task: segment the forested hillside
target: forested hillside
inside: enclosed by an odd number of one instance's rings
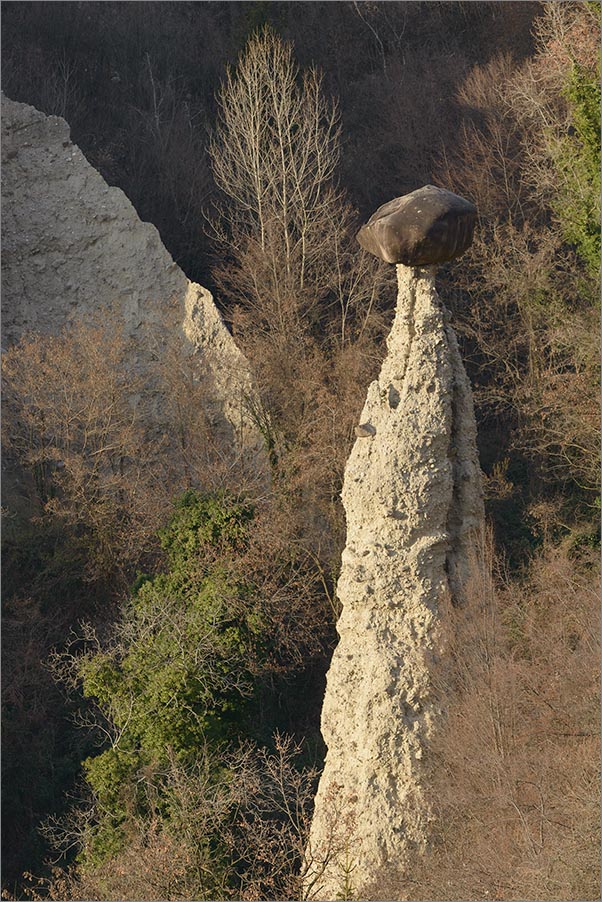
[[[598,899],[599,895],[599,520],[600,4],[591,2],[209,2],[3,3],[2,89],[9,97],[68,120],[73,140],[110,184],[120,186],[190,278],[208,286],[252,369],[258,390],[251,413],[264,438],[271,469],[270,491],[230,470],[211,452],[198,396],[174,380],[171,390],[178,425],[171,444],[185,463],[157,462],[157,437],[130,413],[131,381],[125,374],[126,347],[110,322],[82,323],[54,338],[31,334],[3,354],[4,458],[27,477],[28,498],[3,502],[3,880],[4,898],[99,899],[302,899],[313,798],[324,754],[318,723],[339,608],[335,588],[346,535],[340,486],[368,385],[380,368],[395,298],[394,270],[361,251],[354,234],[378,205],[430,182],[473,200],[480,214],[473,246],[461,259],[438,270],[438,291],[450,310],[474,393],[490,533],[488,570],[457,617],[446,696],[447,727],[436,747],[437,775],[431,790],[437,816],[432,849],[401,883],[373,886],[372,899]],[[350,812],[332,812],[343,832]],[[340,898],[354,898],[351,884],[344,883]]]

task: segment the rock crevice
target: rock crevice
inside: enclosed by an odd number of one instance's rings
[[[317,795],[309,846],[310,865],[309,895],[334,900],[351,884],[357,893],[387,870],[403,872],[411,856],[426,849],[431,815],[425,784],[430,765],[428,748],[442,715],[433,691],[433,675],[445,655],[446,634],[445,611],[450,601],[460,603],[473,551],[480,541],[484,516],[471,391],[448,314],[436,293],[434,269],[398,266],[398,305],[379,378],[370,385],[360,422],[372,424],[373,434],[358,436],[346,467],[342,497],[347,519],[347,538],[337,590],[342,609],[337,627],[340,638],[329,670],[322,714],[322,732],[328,751]],[[334,824],[333,811],[341,812]]]

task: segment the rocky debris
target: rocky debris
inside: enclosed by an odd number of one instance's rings
[[[406,195],[396,198],[381,206],[358,232],[357,239],[362,247],[387,262],[415,267],[436,264],[457,258],[468,249],[472,242],[477,210],[472,203],[449,191],[429,184]]]
[[[258,461],[263,457],[261,437],[246,411],[245,399],[253,392],[248,363],[226,328],[208,290],[188,280],[166,250],[154,225],[142,222],[122,190],[109,186],[70,139],[69,125],[60,117],[48,116],[25,104],[14,102],[2,95],[2,329],[4,346],[16,342],[25,332],[56,333],[66,324],[100,310],[115,311],[132,341],[132,366],[143,369],[157,352],[156,335],[181,335],[183,353],[192,359],[206,390],[207,415],[222,443]]]
[[[306,885],[309,898],[328,899],[359,897],[367,885],[390,872],[402,874],[410,859],[427,847],[431,811],[426,790],[430,765],[429,746],[442,714],[433,691],[433,676],[445,662],[446,618],[449,603],[460,603],[474,554],[479,546],[484,519],[480,471],[471,391],[447,312],[436,293],[434,270],[399,267],[397,312],[387,343],[388,350],[379,378],[370,385],[360,423],[371,425],[370,436],[359,433],[346,467],[342,496],[347,518],[347,538],[337,590],[342,609],[337,627],[340,638],[329,669],[322,715],[322,732],[328,751],[316,799],[308,852],[310,867]]]
[[[364,423],[355,427],[355,433],[357,437],[371,437],[375,435],[376,431],[374,426],[370,423]]]

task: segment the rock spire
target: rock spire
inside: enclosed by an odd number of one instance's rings
[[[342,497],[347,519],[347,539],[337,591],[343,608],[337,626],[340,639],[331,662],[322,714],[322,732],[328,751],[317,795],[308,851],[311,867],[306,886],[309,898],[332,899],[358,893],[389,872],[402,874],[411,857],[426,849],[431,815],[426,789],[430,764],[429,745],[442,715],[433,692],[433,675],[445,658],[447,604],[461,602],[471,560],[482,533],[484,514],[471,391],[448,314],[435,289],[435,268],[411,268],[399,264],[397,309],[380,375],[369,388],[354,446],[346,467]]]

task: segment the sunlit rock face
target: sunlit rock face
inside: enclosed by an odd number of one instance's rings
[[[448,634],[445,616],[450,604],[460,604],[471,565],[481,541],[484,514],[471,391],[448,314],[436,293],[434,270],[399,267],[396,316],[387,343],[387,352],[379,378],[370,385],[352,453],[346,466],[342,496],[347,520],[347,538],[337,590],[342,609],[337,627],[340,639],[329,670],[322,714],[322,733],[328,750],[317,796],[308,852],[310,863],[306,889],[318,899],[362,897],[362,890],[387,872],[402,873],[410,860],[427,848],[431,815],[428,791],[431,741],[442,721],[441,701],[432,690],[436,675],[441,676]]]
[[[180,336],[182,352],[193,362],[196,376],[205,389],[206,414],[217,438],[235,454],[242,453],[258,460],[263,456],[261,439],[244,406],[253,389],[248,364],[226,328],[208,290],[188,280],[166,250],[154,225],[142,222],[122,190],[109,186],[70,139],[69,125],[61,118],[48,116],[27,105],[11,101],[2,94],[2,329],[4,346],[14,343],[26,332],[56,333],[70,321],[81,319],[94,312],[113,311],[132,344],[131,367],[143,370],[174,335]]]
[[[451,192],[431,185],[427,185],[411,193],[394,199],[380,207],[356,235],[360,245],[386,262],[416,267],[442,263],[459,257],[471,245],[477,213],[476,208],[471,202]]]

